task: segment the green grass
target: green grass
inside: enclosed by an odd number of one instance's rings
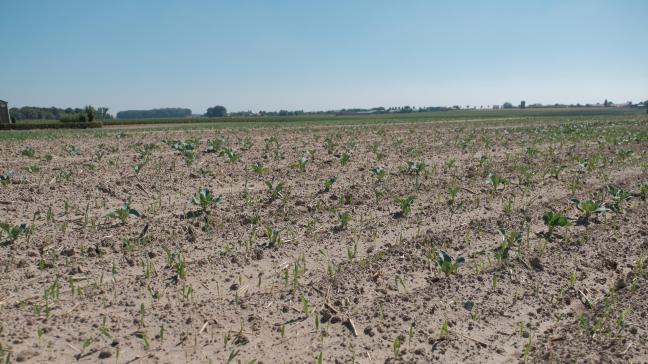
[[[489,109],[477,110],[457,110],[438,112],[391,114],[359,115],[310,115],[288,116],[242,117],[196,118],[176,118],[154,119],[122,120],[105,120],[103,125],[140,125],[163,124],[222,123],[261,122],[265,123],[298,121],[302,122],[359,121],[367,120],[396,121],[428,119],[429,120],[480,118],[530,117],[535,116],[582,116],[605,115],[628,115],[642,113],[642,109],[624,108],[559,108],[555,109],[507,109],[493,110]]]
[[[647,117],[644,109],[593,108],[571,108],[561,109],[462,110],[443,112],[343,116],[325,115],[311,115],[276,117],[234,117],[212,118],[170,119],[159,119],[124,121],[118,120],[104,121],[104,129],[84,130],[69,130],[65,129],[47,130],[24,130],[0,131],[0,141],[39,139],[54,139],[70,137],[97,138],[114,136],[116,133],[125,132],[129,134],[135,133],[161,131],[228,129],[302,127],[361,125],[375,125],[424,123],[455,124],[459,127],[535,126],[540,125],[553,125],[573,121],[602,122],[647,121]],[[120,128],[121,125],[140,125],[136,128]]]

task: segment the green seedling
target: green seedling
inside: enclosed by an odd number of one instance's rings
[[[4,231],[7,236],[7,240],[4,244],[10,244],[16,241],[21,234],[26,234],[27,230],[27,225],[25,224],[16,225],[12,225],[5,223],[0,223],[0,230]]]
[[[35,155],[35,150],[31,147],[27,146],[29,147],[25,147],[21,152],[21,155],[24,156],[31,158],[33,158]]]
[[[70,155],[79,155],[81,152],[79,148],[75,146],[71,145],[68,145],[64,147],[64,150]]]
[[[183,255],[179,254],[173,253],[171,258],[171,262],[172,266],[176,272],[177,278],[183,280],[185,280],[187,276],[187,267],[185,259]]]
[[[328,155],[333,154],[334,151],[337,146],[333,141],[334,140],[330,137],[327,137],[325,140],[324,146],[327,151]]]
[[[594,214],[601,213],[609,211],[605,204],[599,201],[591,200],[585,200],[581,201],[575,198],[570,200],[574,205],[579,212],[581,212],[581,217],[579,218],[579,222],[584,224],[588,223],[590,217]]]
[[[544,212],[543,219],[544,223],[548,228],[547,236],[550,237],[556,227],[565,227],[570,225],[568,218],[561,214],[556,212],[550,211]]]
[[[352,217],[350,212],[346,211],[347,212],[337,212],[337,217],[340,223],[340,227],[339,227],[341,230],[346,229],[347,225],[351,221]]]
[[[422,174],[425,170],[426,169],[426,165],[424,162],[420,162],[408,161],[406,166],[404,170],[405,173],[413,175],[418,175]]]
[[[648,199],[648,181],[642,184],[640,188],[639,194],[642,200],[645,201]]]
[[[279,198],[283,197],[284,183],[280,182],[275,185],[274,185],[273,181],[267,181],[265,182],[269,195],[270,193],[270,201],[273,201]]]
[[[195,205],[199,206],[205,214],[209,209],[212,206],[220,204],[222,201],[222,196],[214,196],[209,189],[205,188],[201,188],[197,194],[192,197],[191,202]]]
[[[267,172],[268,170],[269,169],[265,166],[264,166],[262,162],[256,162],[251,167],[253,172],[259,175],[261,175]]]
[[[220,139],[212,140],[208,140],[207,143],[207,148],[205,152],[208,153],[220,153],[226,144],[225,140],[218,138]]]
[[[523,237],[522,231],[517,230],[513,230],[506,232],[500,229],[500,233],[502,236],[502,241],[499,246],[495,250],[495,254],[496,260],[500,263],[507,260],[509,256],[510,250],[517,247],[521,244]]]
[[[306,157],[303,157],[299,159],[294,165],[300,172],[305,172],[306,168],[307,165],[309,161]]]
[[[335,182],[336,182],[337,178],[334,176],[331,177],[327,179],[323,182],[324,185],[324,190],[328,192],[332,187]]]
[[[406,217],[410,216],[412,211],[411,207],[414,202],[416,198],[415,196],[408,196],[403,198],[399,199],[399,205],[401,210],[400,213],[402,216]]]
[[[613,203],[611,206],[611,210],[618,213],[622,211],[622,204],[627,201],[632,197],[632,193],[621,188],[610,184],[607,188],[608,192],[613,199]]]
[[[12,171],[8,171],[1,175],[0,176],[0,185],[1,183],[4,187],[5,186],[12,182],[11,181],[15,175],[16,174]]]
[[[457,273],[459,268],[465,263],[465,258],[461,256],[457,257],[456,259],[452,258],[449,254],[444,251],[438,251],[438,257],[436,263],[437,268],[447,275],[453,274]]]
[[[552,166],[547,169],[547,173],[553,178],[557,180],[558,179],[560,174],[565,167],[563,166]]]
[[[346,166],[350,160],[350,156],[348,153],[344,152],[345,153],[342,153],[339,159],[341,166]]]
[[[148,162],[148,158],[144,158],[143,160],[131,166],[133,170],[136,174],[139,174],[144,167]]]
[[[280,231],[275,229],[272,226],[268,225],[265,227],[266,231],[266,237],[268,238],[270,247],[275,247],[279,245],[281,245],[281,235]]]
[[[510,184],[510,180],[505,178],[503,178],[491,173],[489,173],[487,177],[487,182],[493,186],[493,192],[497,191],[499,186],[507,185]]]
[[[224,153],[230,163],[233,163],[239,160],[240,156],[238,152],[235,150],[231,148],[226,148],[224,151]]]
[[[376,176],[379,181],[382,181],[384,178],[386,174],[384,167],[378,166],[376,167],[371,168],[371,172]]]
[[[192,149],[188,149],[186,150],[182,150],[181,153],[184,159],[187,166],[191,166],[195,160],[195,159],[197,155],[196,151]]]
[[[6,172],[2,175],[0,175],[0,183],[2,186],[6,186],[10,183],[14,176],[15,175],[13,171],[7,171],[9,172]]]
[[[400,354],[400,346],[401,348],[400,337],[398,336],[397,335],[394,339],[392,347],[394,356],[395,358],[399,358]]]
[[[187,140],[185,141],[165,141],[165,143],[170,144],[172,148],[180,152],[184,159],[187,166],[191,166],[193,163],[197,155],[197,151],[196,150],[199,143],[197,140]]]
[[[253,145],[253,144],[252,140],[248,137],[247,137],[240,140],[239,139],[239,143],[240,145],[242,150],[246,151],[251,149]]]
[[[448,196],[448,200],[447,202],[449,206],[455,205],[454,204],[455,202],[459,191],[460,189],[458,186],[452,185],[447,188]]]
[[[426,167],[425,163],[421,162],[418,162],[408,161],[405,170],[406,173],[411,175],[415,175],[415,180],[416,188],[418,191],[419,187],[419,176],[425,171]]]
[[[444,338],[448,336],[449,332],[449,326],[448,321],[444,321],[440,329],[440,333],[439,334],[440,338]]]
[[[139,212],[129,206],[129,203],[125,203],[122,207],[115,209],[106,216],[115,219],[119,219],[122,225],[126,222],[128,218],[133,217],[139,217],[141,216]]]

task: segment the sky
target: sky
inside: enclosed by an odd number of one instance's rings
[[[166,107],[187,107],[200,114],[212,105],[225,105],[229,111],[299,109],[310,111],[357,107],[394,106],[488,105],[525,100],[530,103],[580,103],[644,101],[648,96],[648,0],[454,0],[450,1],[312,0],[1,0],[0,5],[0,98],[10,102],[10,106],[55,106],[60,107],[109,106],[111,114],[121,110]]]

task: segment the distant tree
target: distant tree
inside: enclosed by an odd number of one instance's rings
[[[603,105],[605,106],[603,107],[607,107],[611,105],[611,101],[610,103],[606,98]]]
[[[108,112],[109,108],[105,107],[98,107],[97,110],[97,118],[102,120],[107,119],[112,119],[112,115],[108,114]]]
[[[227,109],[223,106],[218,105],[207,109],[205,116],[210,117],[222,117],[227,116]]]
[[[141,110],[131,110],[121,111],[116,114],[116,119],[144,119],[167,118],[183,118],[191,116],[191,110],[187,108],[165,108],[161,109]]]
[[[505,102],[502,106],[502,108],[507,109],[511,109],[515,107],[509,102]]]
[[[520,109],[525,109],[526,107],[526,101],[522,100],[520,103]]]
[[[38,119],[45,120],[61,120],[61,118],[68,118],[71,116],[77,116],[80,114],[87,114],[84,109],[78,108],[71,108],[41,107],[26,106],[19,108],[10,108],[11,115],[17,119],[15,120],[34,120]]]
[[[87,120],[91,122],[95,120],[96,116],[97,113],[95,108],[93,106],[89,105],[87,105],[84,110],[87,118]]]

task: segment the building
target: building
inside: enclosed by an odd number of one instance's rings
[[[0,100],[0,124],[7,124],[12,123],[12,121],[9,113],[9,109],[8,102]]]

